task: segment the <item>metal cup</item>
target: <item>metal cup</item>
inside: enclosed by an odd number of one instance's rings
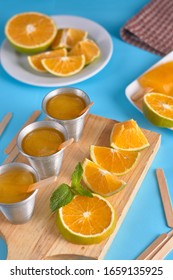
[[[61,166],[64,153],[64,148],[59,151],[51,155],[47,156],[38,157],[29,155],[24,152],[22,146],[22,142],[25,136],[32,131],[38,128],[45,127],[53,128],[57,130],[63,134],[66,141],[68,139],[68,135],[66,129],[60,124],[56,122],[52,121],[38,121],[40,122],[36,122],[32,123],[21,130],[18,136],[17,141],[17,145],[20,152],[20,153],[26,157],[33,168],[36,169],[39,174],[41,179],[43,179],[54,175],[58,175],[60,171]]]
[[[86,116],[88,112],[88,110],[80,116],[76,118],[67,120],[62,120],[54,118],[48,114],[47,110],[46,109],[46,105],[49,100],[55,96],[59,94],[65,93],[74,94],[80,97],[85,101],[87,107],[91,102],[89,96],[83,91],[79,89],[75,88],[58,88],[60,89],[56,89],[48,93],[44,98],[42,102],[42,109],[49,119],[56,121],[63,125],[66,129],[68,133],[69,138],[74,138],[74,141],[77,142],[80,138],[82,134],[84,126],[84,121]]]
[[[28,222],[31,218],[34,210],[36,194],[37,194],[38,190],[35,190],[29,197],[19,202],[15,203],[0,203],[0,210],[7,219],[10,222],[14,224],[22,224]],[[39,176],[37,172],[30,166],[26,164],[22,163],[8,163],[10,164],[5,164],[1,166],[0,167],[0,174],[4,173],[6,171],[11,169],[15,167],[19,167],[29,171],[33,173],[37,182],[38,180],[39,182]]]

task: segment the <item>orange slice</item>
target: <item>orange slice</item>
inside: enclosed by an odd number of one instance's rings
[[[100,56],[100,50],[97,44],[93,41],[89,39],[85,39],[85,40],[78,42],[72,49],[69,53],[69,55],[81,55],[81,54],[85,55],[86,64],[88,64],[92,62],[94,60]]]
[[[37,71],[42,72],[47,72],[45,68],[43,66],[41,62],[41,60],[47,58],[51,58],[59,56],[66,56],[67,54],[67,50],[65,48],[61,48],[63,49],[60,49],[52,51],[42,52],[42,53],[30,56],[27,57],[29,63],[31,67]]]
[[[128,151],[138,151],[143,149],[149,146],[149,143],[147,139],[142,131],[136,122],[132,119],[127,121],[115,124],[112,130],[110,139],[111,145],[112,148]]]
[[[133,151],[134,152],[128,151],[116,150],[112,148],[97,146],[91,145],[90,150],[90,156],[92,160],[102,168],[103,168],[117,175],[122,175],[130,171],[136,164],[139,158],[140,154],[139,152]]]
[[[45,69],[52,74],[57,76],[64,77],[70,76],[75,74],[82,70],[85,64],[85,57],[84,55],[80,55],[78,56],[74,56],[70,57],[64,56],[66,57],[60,57],[44,59],[42,60],[42,64]]]
[[[40,13],[34,12],[29,12],[27,13],[18,14],[9,19],[9,20],[6,24],[5,29],[5,33],[7,38],[12,45],[20,52],[33,54],[39,52],[46,50],[50,46],[54,39],[57,33],[57,26],[51,18],[46,15]]]
[[[157,126],[173,128],[173,97],[164,94],[156,93],[149,93],[145,95],[143,101],[143,112],[146,118],[153,124]]]
[[[87,36],[88,34],[89,33],[83,30],[72,28],[65,28],[63,29],[59,29],[55,38],[51,46],[53,50],[54,49],[65,47],[66,48],[71,48],[78,42],[85,39]]]
[[[73,243],[82,244],[93,244],[102,242],[104,239],[108,238],[115,228],[117,219],[115,212],[111,204],[107,200],[102,197],[98,195],[94,194],[92,198],[84,196],[76,195],[70,203],[64,206],[58,210],[57,219],[57,223],[59,230],[65,239]]]
[[[83,165],[83,180],[86,185],[90,190],[103,196],[110,196],[120,191],[126,184],[123,180],[121,180],[114,174],[100,167],[100,166],[93,162],[87,159],[85,159]]]

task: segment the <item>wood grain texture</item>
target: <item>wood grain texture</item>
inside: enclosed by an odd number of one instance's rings
[[[151,259],[154,255],[159,249],[161,245],[165,242],[167,238],[167,234],[165,233],[162,234],[158,237],[143,251],[137,258],[137,260],[147,260]]]
[[[6,114],[0,123],[0,136],[1,136],[8,124],[12,117],[12,113],[10,112]]]
[[[37,111],[34,111],[28,119],[21,128],[21,129],[33,122],[40,116],[41,112],[40,110],[35,110]],[[19,131],[12,140],[9,144],[4,151],[5,154],[9,154],[13,149],[16,145],[16,141],[19,133],[21,131]]]
[[[61,236],[56,226],[56,216],[51,214],[49,208],[49,198],[57,184],[53,184],[51,188],[47,188],[38,192],[34,214],[31,221],[23,225],[11,225],[0,213],[0,229],[5,237],[8,245],[8,259],[42,259],[61,254],[73,254],[82,256],[86,256],[97,259],[103,259],[111,243],[124,219],[143,180],[160,145],[160,135],[151,131],[143,130],[151,146],[141,152],[141,156],[135,168],[121,178],[127,182],[126,187],[120,192],[107,199],[112,203],[112,204],[116,211],[118,219],[114,233],[106,240],[99,244],[95,245],[78,245],[70,243]],[[93,115],[88,115],[85,122],[84,132],[79,142],[73,144],[65,150],[61,171],[58,177],[58,185],[64,182],[70,183],[71,175],[77,163],[83,161],[85,157],[89,158],[89,148],[91,144],[96,145],[109,146],[110,142],[110,134],[113,126],[116,121]]]
[[[14,146],[14,147],[10,152],[3,163],[4,164],[10,163],[13,162],[18,155],[19,153],[19,151],[17,146]]]
[[[167,223],[168,226],[172,228],[173,228],[173,210],[171,200],[169,193],[168,187],[166,181],[165,174],[164,176],[164,171],[161,169],[157,169],[156,172],[158,183],[159,188],[162,200],[164,211]]]
[[[173,236],[171,236],[167,238],[166,242],[162,245],[160,247],[158,251],[157,249],[157,252],[149,259],[154,260],[160,260],[164,259],[167,254],[173,249]]]
[[[160,260],[164,258],[173,248],[173,230],[172,230],[167,233],[164,233],[158,236],[143,252],[138,256],[137,260]]]

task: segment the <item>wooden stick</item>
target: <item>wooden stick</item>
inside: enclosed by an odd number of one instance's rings
[[[142,88],[138,91],[132,95],[131,99],[133,100],[131,101],[135,101],[134,102],[142,98],[145,94],[153,91],[153,89],[149,87],[147,88]]]
[[[60,150],[65,148],[72,144],[74,142],[74,138],[71,138],[61,143],[58,148]]]
[[[157,169],[156,172],[158,183],[162,200],[163,205],[166,218],[167,224],[169,227],[173,228],[173,211],[171,201],[169,194],[168,188],[166,182],[165,176],[164,175],[164,171],[161,169]]]
[[[18,154],[14,161],[17,162],[21,162],[29,164],[27,163],[29,163],[26,157],[24,156],[20,153],[18,153]]]
[[[162,234],[158,236],[160,237],[158,237],[143,251],[137,258],[137,260],[147,260],[151,258],[149,257],[152,257],[154,253],[156,253],[162,243],[164,243],[167,238],[167,234],[165,233]]]
[[[24,124],[21,129],[33,122],[38,118],[41,112],[40,110],[35,110],[37,111],[34,111],[32,115],[29,118]],[[9,154],[12,150],[16,144],[16,142],[19,132],[18,132],[9,144],[4,151],[5,154]]]
[[[84,108],[80,113],[79,116],[83,115],[86,111],[90,109],[91,106],[93,106],[94,102],[92,102]]]
[[[43,187],[45,187],[55,182],[56,182],[58,177],[56,176],[51,176],[51,177],[41,180],[28,186],[28,188],[26,192],[28,193],[34,191],[34,190],[39,189]]]
[[[5,160],[4,163],[5,164],[9,163],[14,161],[14,160],[17,156],[19,153],[17,146],[15,146],[11,152],[9,154]]]
[[[170,241],[169,244],[168,242],[169,246],[165,244],[167,243],[169,239],[173,237],[173,230],[169,231],[171,232],[165,233],[164,233],[160,235],[138,256],[137,260],[150,260],[155,258],[155,259],[162,255],[162,259],[166,254],[166,252],[168,252],[170,244]],[[163,250],[162,248],[166,245],[165,249]],[[159,251],[161,250],[161,252],[159,255]]]
[[[173,248],[173,231],[171,231],[167,234],[167,238],[166,241],[162,244],[161,245],[157,251],[154,255],[154,256],[149,259],[152,260],[160,260],[164,258]]]
[[[0,137],[2,134],[9,122],[12,117],[12,113],[10,112],[6,114],[0,123]]]

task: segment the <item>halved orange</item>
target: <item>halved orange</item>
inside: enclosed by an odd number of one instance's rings
[[[89,39],[85,39],[85,40],[78,42],[72,49],[69,53],[70,57],[72,55],[81,55],[81,54],[85,55],[85,63],[88,64],[92,62],[94,60],[100,56],[100,50],[98,46],[94,41]]]
[[[145,95],[143,101],[143,112],[146,118],[152,123],[157,126],[173,128],[173,97],[164,94],[156,93],[149,93]]]
[[[53,19],[46,15],[40,13],[34,12],[28,12],[19,14],[18,14],[9,19],[5,27],[5,33],[7,38],[12,45],[20,52],[33,54],[39,52],[44,51],[50,46],[56,35],[57,31],[57,27]]]
[[[76,43],[80,41],[85,39],[87,37],[88,33],[86,31],[74,28],[62,28],[64,29],[59,29],[57,32],[57,34],[51,46],[53,50],[54,49],[65,47],[66,48],[71,48],[75,46]]]
[[[82,244],[93,244],[102,242],[105,239],[109,237],[114,230],[116,225],[117,219],[114,209],[108,201],[102,197],[98,195],[94,194],[93,197],[88,197],[84,196],[76,195],[70,203],[64,206],[58,210],[57,219],[57,223],[59,230],[65,239],[73,243]]]
[[[41,61],[43,66],[46,70],[52,74],[57,76],[64,77],[70,76],[75,74],[82,70],[85,64],[85,56],[83,55],[77,55],[79,56],[74,56],[70,57],[66,56],[64,57],[60,57],[44,59]]]
[[[122,180],[121,180],[114,174],[100,167],[100,166],[93,162],[87,159],[85,159],[83,163],[83,180],[87,187],[93,192],[103,196],[110,196],[120,191],[127,184]]]
[[[143,149],[149,146],[149,143],[146,137],[141,129],[136,122],[132,119],[127,121],[118,123],[115,124],[112,130],[110,140],[110,144],[112,148],[128,151],[138,151]]]
[[[51,58],[61,56],[66,56],[67,54],[67,50],[64,48],[61,49],[50,51],[43,52],[35,55],[29,56],[27,58],[29,63],[31,67],[37,71],[42,72],[47,72],[45,68],[43,66],[41,62],[41,60],[47,58]]]
[[[92,160],[102,168],[103,168],[117,175],[122,175],[130,171],[136,164],[139,158],[140,154],[139,152],[133,151],[125,151],[113,149],[113,148],[98,146],[91,145],[90,150],[90,156]]]

